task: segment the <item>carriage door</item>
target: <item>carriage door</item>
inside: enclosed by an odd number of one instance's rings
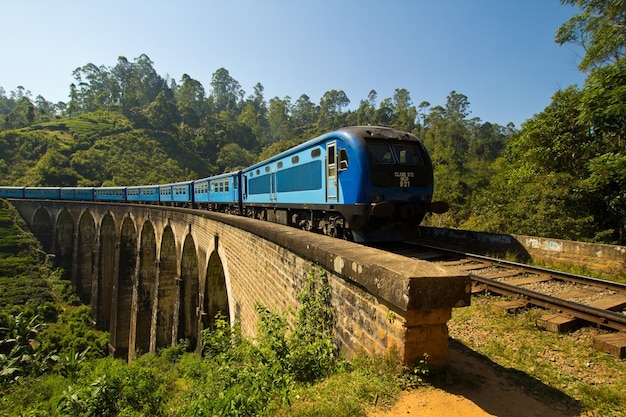
[[[326,197],[327,201],[333,200],[337,200],[338,181],[337,180],[337,153],[336,142],[329,142],[326,146]]]
[[[276,172],[273,164],[269,167],[270,171],[269,175],[270,179],[270,200],[274,202],[277,200],[277,191],[276,176]]]

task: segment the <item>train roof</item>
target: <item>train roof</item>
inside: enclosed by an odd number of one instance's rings
[[[344,140],[354,147],[364,146],[368,139],[374,139],[420,141],[417,137],[408,132],[397,130],[389,127],[381,126],[348,126],[322,135],[307,141],[244,169],[241,171],[247,171],[255,169],[268,163],[285,157],[316,145],[329,139],[340,138]]]
[[[408,132],[395,129],[383,126],[352,126],[339,129],[338,131],[345,131],[355,136],[364,140],[371,139],[387,139],[400,140],[419,141],[419,139],[414,135]]]

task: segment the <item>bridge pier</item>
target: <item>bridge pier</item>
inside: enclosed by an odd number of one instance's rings
[[[313,264],[318,266],[328,277],[336,319],[334,337],[337,346],[348,359],[360,353],[380,354],[393,351],[399,353],[405,364],[411,365],[425,358],[432,369],[439,369],[448,362],[448,322],[452,308],[470,305],[470,281],[468,275],[424,261],[407,258],[368,247],[275,224],[242,217],[202,211],[159,206],[56,201],[12,200],[12,202],[33,230],[54,230],[57,258],[67,268],[83,258],[72,281],[79,290],[89,286],[94,319],[98,326],[110,331],[110,343],[116,354],[132,358],[136,352],[154,351],[177,344],[180,338],[187,338],[199,350],[202,330],[211,326],[217,312],[240,325],[244,336],[256,336],[258,319],[255,307],[260,304],[278,313],[292,314],[298,308],[298,296],[304,287]],[[84,238],[67,239],[75,234]]]

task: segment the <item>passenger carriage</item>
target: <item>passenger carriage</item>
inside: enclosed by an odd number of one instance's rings
[[[24,190],[24,197],[31,199],[56,199],[56,200],[60,199],[60,187],[26,187]]]
[[[120,202],[127,202],[126,187],[101,187],[97,188],[94,188],[94,200],[97,201]]]
[[[209,178],[208,191],[208,199],[210,204],[210,208],[216,211],[225,212],[234,214],[239,213],[240,189],[240,172],[232,172],[219,175]]]
[[[94,201],[94,187],[62,187],[60,190],[60,198],[64,200],[73,200]]]
[[[24,193],[25,187],[6,186],[2,186],[1,188],[0,186],[0,198],[24,198]]]
[[[184,182],[174,183],[162,185],[159,186],[159,201],[166,204],[186,206],[193,203],[193,181],[186,181]]]
[[[154,203],[159,201],[159,185],[147,185],[145,186],[137,186],[127,187],[126,194],[127,192],[127,201],[131,202],[144,203]]]
[[[141,202],[152,203],[159,202],[159,185],[149,185],[145,186],[138,186],[139,192],[139,201]]]

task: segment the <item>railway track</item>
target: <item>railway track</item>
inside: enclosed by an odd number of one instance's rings
[[[594,346],[622,358],[626,356],[626,284],[561,272],[493,258],[429,246],[410,244],[406,243],[380,248],[405,256],[433,262],[467,272],[472,280],[472,293],[487,291],[498,294],[511,296],[511,300],[494,304],[505,310],[535,306],[543,307],[551,311],[539,320],[539,324],[548,330],[556,332],[565,332],[587,324],[596,325],[616,332],[600,336],[594,342]]]

